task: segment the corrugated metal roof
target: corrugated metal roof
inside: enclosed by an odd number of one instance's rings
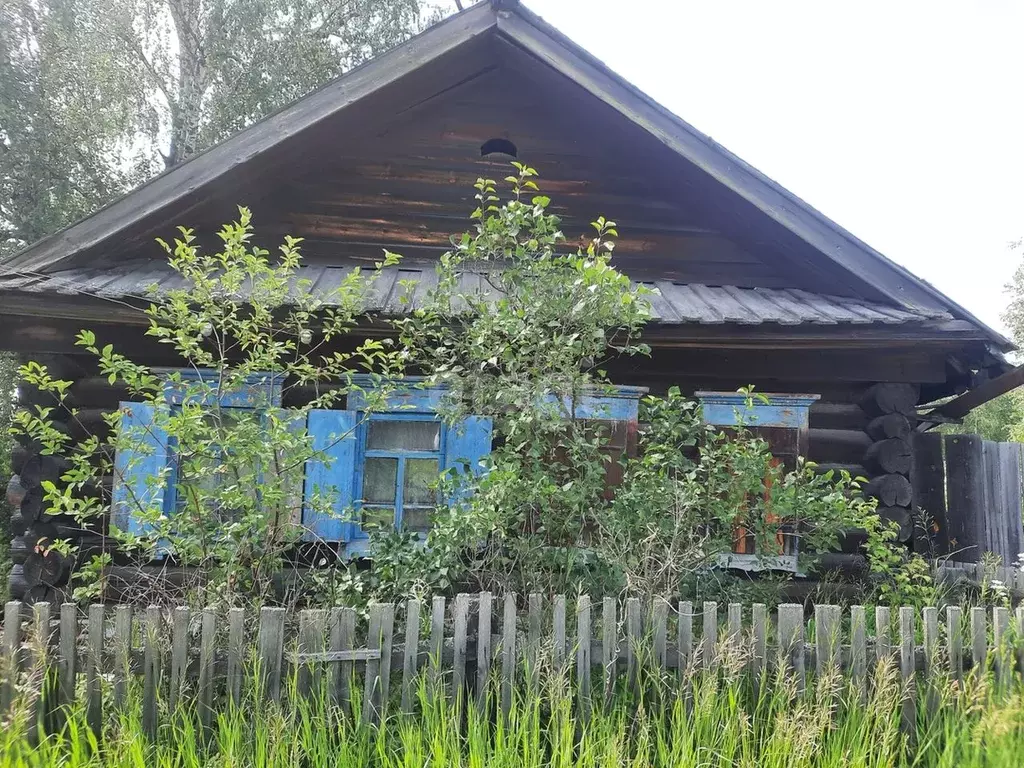
[[[766,323],[789,325],[883,324],[888,325],[953,319],[949,313],[937,310],[909,310],[851,298],[811,293],[798,289],[747,288],[659,281],[637,283],[657,291],[650,298],[654,321],[665,325],[696,324],[728,324],[755,325]],[[70,295],[117,299],[148,298],[150,285],[161,291],[183,287],[183,279],[167,267],[142,264],[103,269],[71,269],[43,275],[0,274],[0,292]],[[436,274],[430,266],[402,265],[386,269],[371,292],[369,310],[395,315],[404,313],[421,303],[430,287],[436,283]],[[310,265],[302,267],[300,277],[311,281],[315,292],[325,295],[335,292],[352,267]],[[477,272],[462,275],[462,290],[468,292],[490,289]],[[406,294],[406,282],[415,282],[414,290]],[[407,303],[399,300],[404,293],[408,296]]]

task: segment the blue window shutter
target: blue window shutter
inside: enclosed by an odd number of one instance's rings
[[[347,542],[353,538],[354,523],[340,518],[350,516],[355,494],[358,413],[354,411],[326,410],[311,410],[308,415],[307,428],[312,440],[312,449],[326,455],[327,461],[312,459],[306,462],[304,490],[303,539],[309,541]],[[316,493],[331,495],[333,516],[318,514],[310,507]]]
[[[489,417],[470,416],[448,429],[444,460],[444,470],[453,469],[461,474],[467,468],[475,475],[481,474],[483,470],[482,459],[490,454],[492,443],[492,421]]]
[[[120,402],[122,414],[120,429],[131,444],[117,450],[115,460],[115,472],[112,493],[112,523],[120,530],[139,535],[149,533],[152,526],[139,518],[138,511],[163,512],[167,484],[171,477],[167,470],[169,463],[168,437],[165,429],[155,427],[155,409],[150,403]]]

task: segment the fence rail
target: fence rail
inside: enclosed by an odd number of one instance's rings
[[[144,728],[155,734],[158,699],[173,708],[188,695],[208,723],[220,700],[240,701],[246,676],[258,672],[264,697],[279,700],[292,673],[300,696],[324,682],[332,698],[342,705],[358,696],[364,720],[377,720],[388,706],[412,711],[421,673],[438,690],[480,700],[494,683],[502,709],[508,710],[515,685],[536,684],[541,667],[570,672],[580,704],[588,707],[593,696],[611,696],[617,685],[638,686],[640,669],[651,668],[678,679],[713,668],[733,650],[756,680],[779,665],[804,686],[807,675],[839,669],[866,692],[870,668],[883,661],[894,664],[905,681],[992,671],[1001,684],[1024,675],[1024,606],[1017,608],[877,608],[818,605],[811,615],[799,604],[784,604],[772,613],[762,603],[753,605],[602,599],[530,596],[524,601],[484,593],[431,600],[372,604],[363,616],[350,607],[289,613],[280,608],[264,608],[257,613],[237,608],[228,611],[94,606],[6,603],[2,636],[4,674],[0,676],[0,712],[11,706],[18,674],[35,669],[50,712],[82,696],[91,726],[98,729],[105,704],[122,705],[132,680],[141,678]],[[41,668],[54,672],[49,678],[38,674]]]

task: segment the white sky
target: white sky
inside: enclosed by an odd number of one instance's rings
[[[1004,328],[999,317],[1007,301],[1003,288],[1022,256],[1008,245],[1024,236],[1024,57],[1024,0],[772,0],[526,0],[526,5],[658,101],[891,258],[927,280],[994,327]]]

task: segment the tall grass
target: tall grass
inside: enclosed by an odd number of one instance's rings
[[[945,680],[917,694],[917,720],[910,733],[900,729],[904,689],[894,668],[882,664],[874,671],[867,695],[852,687],[838,672],[813,680],[802,693],[791,679],[779,674],[760,685],[743,672],[742,663],[726,659],[715,673],[688,675],[684,682],[651,671],[634,687],[623,680],[609,703],[596,699],[582,708],[567,677],[549,672],[535,689],[524,683],[515,690],[509,712],[502,716],[492,694],[483,706],[437,695],[426,678],[420,682],[415,714],[388,713],[379,726],[363,724],[358,701],[334,704],[325,689],[304,698],[292,686],[280,704],[263,701],[257,684],[249,685],[239,705],[225,705],[205,730],[194,706],[169,713],[162,707],[157,737],[151,742],[144,734],[138,690],[132,691],[125,706],[107,712],[102,738],[97,739],[86,725],[84,709],[74,705],[61,713],[62,726],[48,735],[32,737],[34,700],[22,694],[0,734],[0,768],[43,766],[152,767],[244,766],[275,767],[378,766],[382,768],[512,768],[550,766],[555,768],[676,766],[774,768],[888,768],[892,766],[991,767],[1024,765],[1024,689],[997,690],[988,676],[957,684]]]

